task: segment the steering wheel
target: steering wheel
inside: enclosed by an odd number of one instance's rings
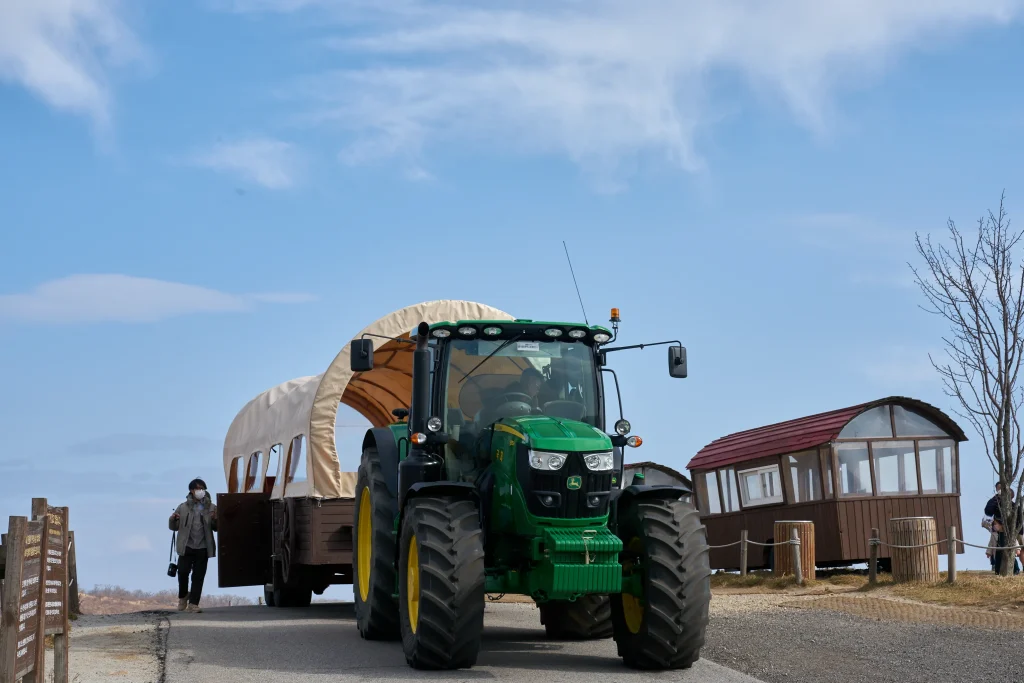
[[[510,402],[519,402],[526,403],[532,406],[533,402],[533,398],[527,394],[519,392],[507,392],[502,395],[502,401],[507,403]]]

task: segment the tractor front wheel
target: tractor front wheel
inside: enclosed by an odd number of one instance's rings
[[[399,609],[404,650],[408,664],[417,669],[455,669],[472,667],[478,658],[484,621],[485,577],[484,551],[478,506],[472,501],[448,497],[413,498],[405,508],[400,539],[399,578]]]
[[[545,627],[547,638],[554,640],[578,640],[603,639],[611,637],[613,633],[611,618],[611,604],[608,595],[585,595],[572,602],[565,600],[553,600],[539,605],[541,623]]]
[[[627,666],[639,669],[672,669],[689,668],[699,657],[700,649],[704,645],[710,602],[710,572],[706,535],[696,510],[681,500],[640,500],[630,503],[620,511],[618,533],[624,547],[621,557],[625,580],[637,575],[641,596],[624,593],[611,596],[612,623],[619,654]]]
[[[355,536],[353,546],[353,591],[357,625],[362,637],[369,640],[397,640],[400,634],[398,622],[398,608],[393,597],[396,580],[395,558],[396,546],[393,533],[396,503],[387,487],[376,448],[365,448],[358,469],[355,496]]]

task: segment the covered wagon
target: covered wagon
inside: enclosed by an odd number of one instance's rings
[[[285,606],[306,604],[332,584],[352,584],[352,571],[355,473],[342,471],[335,439],[335,426],[339,405],[344,404],[362,414],[375,429],[384,427],[407,415],[412,385],[413,345],[400,340],[409,340],[419,322],[471,319],[511,320],[513,316],[486,305],[467,301],[443,300],[410,305],[383,317],[364,328],[353,339],[370,337],[383,342],[375,345],[373,371],[354,375],[349,366],[350,346],[347,342],[322,374],[291,379],[260,393],[242,408],[231,423],[224,442],[223,463],[228,493],[218,495],[220,539],[218,569],[219,587],[264,586],[267,605]]]

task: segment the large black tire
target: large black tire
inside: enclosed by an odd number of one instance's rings
[[[274,582],[270,587],[265,586],[265,597],[268,605],[280,608],[304,607],[311,605],[312,589],[293,568],[291,582],[287,583],[283,580],[280,565],[275,562]]]
[[[567,601],[551,601],[539,604],[541,624],[545,627],[547,638],[554,640],[575,640],[604,639],[612,637],[613,631],[611,616],[611,601],[607,595],[584,595],[573,602]]]
[[[642,604],[627,594],[612,595],[611,604],[613,628],[619,654],[627,666],[639,669],[673,669],[688,668],[699,659],[700,649],[704,644],[710,604],[710,571],[706,534],[698,513],[691,505],[675,500],[641,500],[630,502],[620,513],[617,533],[625,545],[621,558],[625,574],[639,572],[643,591]]]
[[[387,488],[377,450],[373,447],[364,449],[358,470],[355,497],[353,552],[353,592],[357,625],[362,638],[370,640],[398,640],[400,636],[398,606],[393,596],[397,577],[395,564],[396,545],[393,531],[397,505],[394,497]],[[369,529],[369,544],[363,543],[363,535]],[[369,557],[365,557],[363,551],[369,547]]]
[[[485,580],[485,559],[478,507],[473,501],[447,497],[412,499],[406,507],[402,525],[399,570],[399,605],[404,652],[409,665],[418,669],[454,669],[471,667],[477,662],[484,622]]]

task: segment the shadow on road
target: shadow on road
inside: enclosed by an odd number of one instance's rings
[[[387,678],[412,679],[434,678],[434,673],[415,670],[407,666],[400,642],[363,641],[355,625],[354,606],[349,603],[321,603],[305,608],[286,609],[255,606],[216,608],[197,615],[174,614],[169,641],[171,661],[187,666],[191,664],[270,671],[282,673],[357,673],[386,670]],[[486,679],[495,677],[486,667],[557,672],[628,672],[618,657],[614,640],[564,642],[547,640],[536,611],[526,608],[497,611],[488,607],[481,652],[475,669],[459,671],[460,679]],[[438,677],[449,677],[451,672],[437,672]]]

